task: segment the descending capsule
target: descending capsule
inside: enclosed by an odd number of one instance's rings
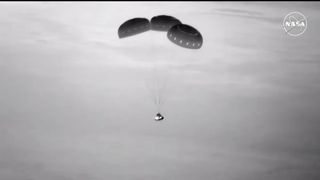
[[[150,20],[151,25],[151,29],[153,30],[160,31],[166,31],[166,32],[173,26],[177,24],[181,24],[181,22],[177,19],[174,17],[166,15],[158,15],[160,16],[156,16],[152,17],[151,22]]]
[[[202,34],[201,36],[200,32],[193,27],[189,25],[183,24],[179,24],[172,26],[167,33],[167,36],[171,42],[175,43],[175,44],[185,48],[193,49],[197,49],[201,48],[203,41]]]
[[[120,26],[118,30],[118,34],[119,38],[123,38],[135,35],[150,30],[150,23],[148,19],[144,18],[134,18],[129,20],[128,20],[122,24]]]

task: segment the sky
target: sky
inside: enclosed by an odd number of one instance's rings
[[[319,33],[320,23],[320,3],[315,2],[33,2],[0,2],[0,179],[11,180],[98,180],[113,179],[124,180],[165,179],[186,180],[203,179],[226,180],[298,180],[302,179],[315,180],[320,178],[320,110],[320,53],[317,49],[320,43]],[[125,21],[134,17],[150,18],[162,14],[171,15],[199,30],[203,37],[203,47],[198,50],[183,49],[170,42],[163,32],[148,32],[124,39],[118,39],[117,28]],[[156,63],[161,77],[168,77],[168,86],[165,92],[166,101],[161,110],[166,119],[157,123],[153,120],[156,109],[146,85],[155,74],[153,67]],[[306,16],[308,24],[306,32],[298,37],[288,36],[282,27],[283,18],[291,11],[299,11]]]

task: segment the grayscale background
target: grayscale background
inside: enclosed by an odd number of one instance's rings
[[[316,180],[320,179],[320,40],[320,3],[316,2],[173,2],[121,2],[117,3],[65,2],[0,2],[0,180],[7,180],[169,180]],[[204,40],[202,48],[198,50],[183,50],[169,41],[164,33],[147,32],[125,40],[117,38],[117,29],[126,20],[136,17],[150,18],[162,14],[171,15],[196,28],[202,33]],[[153,120],[156,110],[144,84],[150,61],[159,57],[162,64],[170,67],[173,76],[167,100],[162,111],[166,119],[158,123]],[[299,11],[307,17],[308,27],[305,33],[297,38],[286,34],[282,27],[283,18],[291,11]],[[150,44],[160,45],[150,52]]]

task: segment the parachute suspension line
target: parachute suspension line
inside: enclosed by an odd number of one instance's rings
[[[157,92],[158,87],[157,80],[156,81],[154,77],[152,77],[156,71],[156,69],[155,62],[152,62],[152,66],[153,68],[151,74],[152,72],[151,81],[152,79],[153,89],[153,93],[154,97],[153,97],[155,101],[155,105],[158,112],[159,111],[158,98],[158,90]],[[156,39],[155,40],[154,36],[151,36],[151,41],[149,42],[153,43],[151,45],[151,49],[150,53],[154,56],[157,55],[156,52],[156,48],[154,43]],[[157,57],[154,57],[154,59],[157,59]]]
[[[168,67],[164,68],[166,69],[161,68],[158,72],[158,70],[155,71],[155,81],[157,86],[156,87],[157,92],[157,96],[158,102],[157,100],[158,109],[160,110],[165,103],[166,102],[166,98],[168,98],[167,94],[168,92],[168,88],[170,76],[170,68]]]
[[[159,93],[159,97],[160,101],[159,104],[160,108],[164,105],[168,97],[168,92],[169,88],[168,87],[170,79],[172,74],[170,74],[171,70],[171,67],[167,65],[165,68],[166,69],[162,69],[161,74],[160,80],[157,82],[161,82],[160,85],[160,87],[158,87]],[[168,59],[172,58],[171,56],[173,55],[172,52],[167,52],[165,57],[162,57]]]
[[[156,103],[157,111],[160,111],[160,104],[161,100],[160,99],[159,84],[158,69],[155,69],[155,87]]]
[[[159,94],[159,105],[161,108],[164,103],[164,97],[166,86],[166,81],[160,90],[159,88],[160,93]]]
[[[150,53],[150,54],[152,58],[150,60],[151,65],[149,71],[151,72],[147,73],[149,78],[148,78],[149,80],[147,81],[148,86],[147,86],[150,92],[150,93],[152,100],[156,107],[157,112],[161,111],[160,110],[160,105],[161,103],[159,87],[160,87],[159,83],[158,72],[158,64],[159,55],[157,51],[157,48],[154,43],[156,40],[154,36],[151,36],[150,39],[151,45],[150,43],[149,48],[150,46],[148,54]]]
[[[156,89],[152,83],[150,79],[148,80],[146,80],[146,86],[149,91],[148,93],[150,97],[151,98],[153,103],[156,105],[157,105],[157,100],[156,96],[157,98],[155,91]]]
[[[159,110],[160,110],[163,103],[162,99],[163,95],[163,92],[164,82],[160,82],[161,78],[159,78],[158,75],[156,80],[157,82],[157,91],[158,105],[157,103]]]

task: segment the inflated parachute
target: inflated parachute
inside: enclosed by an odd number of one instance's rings
[[[181,24],[181,22],[177,19],[174,17],[166,15],[161,15],[157,16],[154,16],[151,20],[151,30],[162,31],[166,31],[166,32],[173,26],[177,24]]]
[[[134,18],[125,22],[120,26],[118,30],[118,34],[119,38],[123,38],[131,36],[142,33],[149,30],[150,28],[150,23],[148,19],[144,18]]]
[[[175,43],[175,44],[185,48],[196,49],[197,49],[201,48],[203,41],[202,35],[196,29],[189,25],[183,24],[178,24],[172,27],[171,27],[167,34],[167,36],[171,42]]]

